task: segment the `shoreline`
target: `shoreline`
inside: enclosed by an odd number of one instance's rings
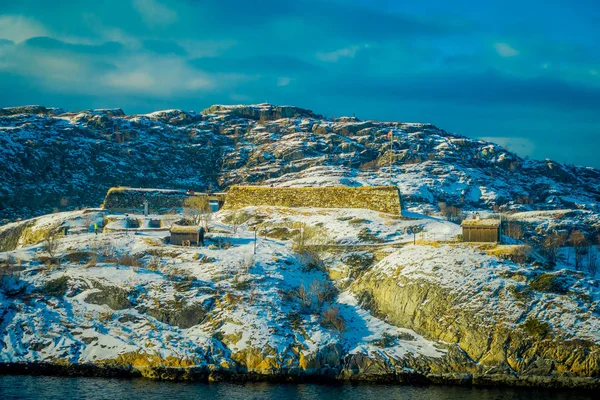
[[[551,389],[600,390],[600,377],[538,376],[534,375],[518,376],[503,374],[488,374],[456,373],[436,375],[432,374],[428,375],[415,372],[402,372],[391,374],[375,374],[355,373],[333,369],[323,369],[317,372],[293,371],[284,371],[273,373],[267,373],[219,370],[208,366],[182,368],[174,367],[143,367],[84,364],[56,364],[45,362],[19,362],[15,363],[0,363],[0,375],[17,375],[108,378],[127,379],[147,379],[157,381],[216,383],[220,382],[243,383],[255,382],[280,383],[342,384],[346,383],[359,384],[374,384],[432,386],[492,387],[503,388]]]

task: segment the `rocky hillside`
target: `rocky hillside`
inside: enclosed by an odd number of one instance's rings
[[[570,166],[551,161],[525,160],[495,144],[450,134],[430,124],[366,121],[350,118],[327,119],[310,111],[295,107],[262,104],[249,106],[213,106],[200,113],[170,110],[141,115],[126,115],[119,109],[73,112],[36,106],[0,109],[0,220],[9,221],[43,214],[52,211],[99,205],[110,186],[150,187],[207,190],[226,190],[231,184],[272,184],[276,186],[349,185],[366,185],[397,184],[401,189],[404,204],[408,209],[436,211],[440,201],[466,209],[508,209],[518,211],[568,209],[582,209],[597,212],[600,198],[600,172],[592,168]]]
[[[460,226],[444,220],[411,213],[409,217],[358,209],[295,209],[279,207],[248,207],[236,213],[222,210],[214,215],[206,248],[172,246],[165,242],[168,226],[179,217],[175,215],[155,216],[162,220],[161,228],[124,229],[124,215],[110,215],[101,209],[58,213],[0,227],[0,316],[0,371],[139,376],[158,379],[239,380],[351,380],[405,383],[495,384],[600,389],[600,292],[596,276],[574,270],[567,260],[561,259],[553,269],[529,261],[511,262],[492,246],[474,246],[454,241]],[[421,240],[413,244],[412,230],[420,230],[428,237],[446,238],[444,243]],[[69,236],[58,235],[50,255],[47,236],[68,226]],[[105,232],[95,236],[88,228],[95,223],[105,223]],[[254,249],[254,229],[258,230],[258,243]],[[306,241],[298,241],[300,227]]]

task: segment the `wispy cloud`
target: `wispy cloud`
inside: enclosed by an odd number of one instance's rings
[[[320,52],[316,53],[316,57],[320,60],[326,62],[336,62],[343,58],[354,58],[359,50],[369,48],[368,44],[363,45],[357,45],[346,47],[329,52]]]
[[[288,77],[279,77],[277,80],[277,86],[281,87],[288,86],[292,81],[292,79]]]
[[[503,57],[514,57],[520,54],[520,52],[507,43],[501,42],[496,42],[498,43],[494,43],[494,48],[499,55]]]
[[[48,30],[41,24],[34,19],[18,15],[14,16],[6,15],[4,16],[0,16],[0,38],[10,40],[14,42],[20,42],[33,37],[41,36],[45,36],[49,34]]]
[[[172,9],[159,2],[158,0],[133,0],[133,6],[139,13],[147,24],[153,26],[167,26],[173,24],[177,19],[177,13]]]

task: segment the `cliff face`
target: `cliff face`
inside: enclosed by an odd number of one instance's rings
[[[456,344],[473,364],[480,375],[493,373],[505,376],[497,379],[536,379],[540,377],[600,377],[600,349],[597,331],[600,321],[596,296],[589,297],[595,290],[582,274],[546,273],[542,271],[514,269],[511,265],[494,265],[490,271],[489,258],[467,253],[462,249],[432,249],[406,248],[404,255],[393,254],[352,284],[352,289],[365,306],[394,325],[411,328],[429,338]],[[559,281],[563,289],[547,292],[534,283],[545,279]],[[463,365],[452,363],[451,369],[457,372],[465,372]]]

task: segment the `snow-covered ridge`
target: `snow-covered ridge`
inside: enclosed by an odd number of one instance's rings
[[[198,113],[179,110],[167,110],[141,115],[125,115],[120,109],[101,109],[78,112],[65,112],[38,106],[0,110],[0,218],[8,221],[52,211],[99,205],[106,191],[113,186],[124,186],[223,191],[233,184],[262,184],[280,186],[340,185],[357,186],[394,184],[400,188],[405,206],[412,210],[436,212],[439,201],[468,210],[495,210],[523,211],[563,209],[582,209],[597,212],[600,198],[600,173],[595,169],[565,165],[551,161],[525,160],[495,144],[451,134],[430,124],[395,122],[362,121],[355,117],[331,119],[297,107],[258,104],[229,106],[217,105]]]

